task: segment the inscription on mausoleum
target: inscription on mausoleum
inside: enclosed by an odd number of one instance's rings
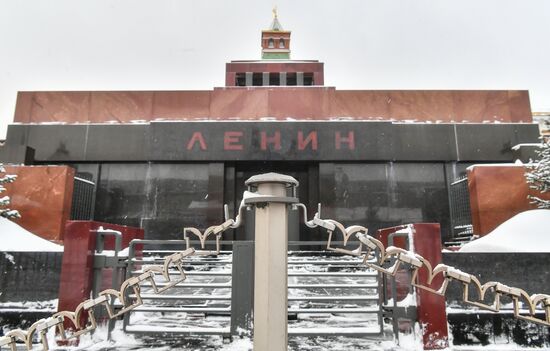
[[[300,151],[307,150],[317,151],[319,147],[319,137],[317,131],[313,131],[305,132],[300,130],[294,135],[284,135],[283,138],[288,138],[291,143],[296,146],[296,150]],[[242,151],[248,147],[252,147],[252,145],[245,145],[245,131],[230,130],[223,132],[223,136],[216,136],[223,138],[223,151]],[[336,150],[346,149],[351,150],[355,150],[355,135],[354,131],[349,131],[345,132],[335,131],[333,140],[322,140],[323,143],[332,144]],[[259,131],[260,149],[265,151],[269,149],[274,150],[281,150],[282,137],[279,129],[271,132]],[[186,150],[191,151],[197,150],[204,151],[208,151],[212,140],[210,140],[200,131],[194,131],[186,144]]]

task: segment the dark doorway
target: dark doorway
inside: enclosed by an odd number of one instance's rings
[[[312,218],[318,199],[318,165],[304,162],[269,162],[244,162],[235,164],[235,171],[234,182],[235,186],[234,199],[235,208],[237,208],[242,199],[243,192],[247,189],[244,183],[249,178],[254,175],[271,172],[279,173],[291,176],[298,180],[299,186],[297,189],[297,195],[301,203],[304,203],[308,209],[308,216]],[[315,240],[316,232],[317,231],[307,228],[303,222],[303,216],[301,210],[291,210],[289,214],[289,220],[288,237],[289,241],[304,241]],[[254,221],[252,213],[247,212],[245,216],[245,223],[242,227],[237,229],[235,235],[236,240],[254,240]]]

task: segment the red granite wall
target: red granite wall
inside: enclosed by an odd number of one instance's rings
[[[441,296],[420,288],[414,288],[416,293],[417,311],[417,319],[422,328],[424,350],[434,350],[448,348],[448,330],[445,297]],[[395,237],[392,245],[399,248],[408,249],[420,255],[429,261],[433,267],[442,262],[440,225],[436,223],[417,223],[381,229],[377,231],[376,236],[387,248],[389,245],[389,236],[410,226],[411,234],[406,237]],[[395,278],[397,294],[396,300],[400,301],[408,294],[411,283],[410,272],[400,268]],[[417,282],[427,285],[429,273],[426,269],[422,268],[418,274]],[[442,275],[437,275],[429,286],[433,289],[438,289],[443,282]]]
[[[144,239],[144,230],[139,228],[125,226],[93,221],[67,221],[66,226],[67,237],[65,243],[60,281],[59,294],[58,311],[68,310],[72,311],[77,307],[79,303],[89,298],[93,286],[94,258],[93,254],[96,249],[96,243],[97,231],[101,226],[105,229],[120,231],[122,235],[122,249],[129,247],[129,243],[134,239]],[[105,242],[104,250],[114,250],[114,238],[110,237]],[[103,270],[103,276],[108,282],[112,278],[110,270]],[[98,290],[102,290],[112,286],[103,286]]]
[[[225,87],[235,87],[236,83],[236,74],[249,72],[256,73],[278,73],[282,72],[293,73],[301,72],[306,73],[313,73],[314,79],[314,84],[317,86],[324,86],[324,63],[316,61],[286,61],[276,62],[267,60],[265,61],[237,61],[226,63],[226,74]],[[288,45],[288,40],[286,42]]]
[[[300,72],[310,73],[317,72],[323,72],[324,68],[324,63],[315,61],[285,62],[284,60],[281,62],[243,61],[226,63],[226,73],[232,72],[236,73],[251,72],[271,72],[275,73],[284,72],[289,72],[293,73]],[[228,86],[235,85],[232,84]]]
[[[1,194],[9,195],[11,199],[10,208],[18,210],[22,217],[14,221],[29,231],[46,239],[59,241],[63,240],[65,224],[70,217],[74,180],[74,169],[67,166],[5,166],[7,174],[14,174],[18,176],[17,180],[13,183],[6,185],[7,191]]]
[[[336,118],[359,120],[384,120],[430,122],[468,122],[475,123],[496,121],[501,122],[532,122],[528,91],[399,91],[337,90],[331,87],[228,87],[205,91],[53,92],[18,92],[14,122],[25,123],[57,122],[76,123],[127,123],[131,121],[176,120],[234,120],[255,120],[265,116],[281,120],[289,118],[300,120],[328,120]]]
[[[468,184],[470,196],[470,202],[474,234],[483,235],[488,234],[500,224],[517,214],[524,211],[537,208],[529,202],[527,195],[535,195],[543,198],[550,199],[550,194],[542,195],[529,188],[525,180],[525,175],[526,170],[524,166],[510,164],[511,165],[479,166],[474,166],[468,170]]]

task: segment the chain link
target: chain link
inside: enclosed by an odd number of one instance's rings
[[[0,338],[0,347],[7,346],[12,350],[17,350],[17,342],[23,342],[27,350],[34,350],[33,342],[38,335],[43,351],[50,350],[47,334],[50,329],[56,329],[55,340],[59,342],[66,342],[93,331],[97,328],[98,324],[95,316],[94,309],[102,306],[106,311],[109,319],[117,318],[143,304],[141,296],[141,284],[146,281],[150,283],[155,293],[159,294],[186,279],[183,263],[185,258],[195,254],[195,250],[191,247],[187,249],[165,257],[163,266],[151,266],[144,270],[140,275],[128,278],[121,285],[119,290],[107,289],[100,292],[97,298],[88,299],[80,303],[74,311],[63,311],[55,313],[49,318],[40,320],[35,323],[26,331],[19,329],[10,331]],[[174,268],[180,273],[174,279],[169,271]],[[121,307],[117,310],[117,300]],[[68,324],[70,328],[64,328]],[[161,283],[162,287],[156,284]],[[156,277],[161,278],[156,281]]]
[[[236,219],[229,219],[225,207],[226,219],[222,224],[207,228],[203,234],[197,228],[184,228],[184,238],[186,242],[186,250],[164,257],[164,262],[162,266],[150,266],[137,276],[126,279],[121,285],[119,290],[107,289],[100,292],[97,297],[81,302],[74,311],[63,311],[55,313],[51,317],[37,321],[26,331],[19,329],[10,331],[0,338],[0,348],[7,345],[12,350],[16,350],[17,342],[23,342],[28,350],[33,350],[33,342],[37,333],[44,351],[50,350],[47,335],[49,329],[55,329],[57,332],[55,337],[57,342],[66,342],[93,331],[97,328],[97,321],[94,312],[94,308],[99,307],[105,308],[109,319],[115,319],[143,304],[141,296],[141,284],[146,281],[150,283],[155,294],[159,294],[184,281],[186,277],[183,262],[185,258],[194,255],[217,255],[220,251],[220,241],[222,233],[227,230],[239,227],[242,222],[242,213],[245,207],[243,199],[240,205]],[[206,240],[211,235],[215,236],[216,251],[205,251]],[[191,246],[189,234],[196,235],[199,239],[202,250],[197,251]],[[174,267],[180,275],[173,279],[170,271]],[[118,301],[122,307],[117,311],[114,304]],[[71,326],[68,330],[64,329],[67,321]],[[162,279],[155,280],[156,276]]]
[[[505,296],[512,300],[514,308],[514,317],[550,327],[550,294],[536,294],[530,295],[523,289],[512,287],[496,282],[489,282],[482,284],[476,276],[444,264],[439,264],[433,267],[429,261],[417,253],[393,246],[385,247],[382,242],[367,234],[367,228],[359,226],[351,226],[346,228],[339,222],[329,219],[321,219],[318,211],[312,220],[305,223],[310,227],[321,227],[327,230],[328,234],[327,249],[333,251],[350,255],[364,257],[363,263],[374,270],[390,276],[395,276],[402,265],[406,265],[412,270],[411,285],[438,295],[445,296],[449,283],[454,280],[462,284],[463,291],[462,298],[465,303],[494,312],[499,312],[501,308],[501,297]],[[350,237],[354,234],[359,241],[359,246],[354,249],[336,248],[331,245],[336,229],[343,237],[343,242],[345,247]],[[427,276],[426,281],[421,281],[419,275],[420,269],[425,269]],[[536,317],[537,307],[541,307],[545,315],[544,319]],[[488,293],[494,293],[494,300],[490,304],[485,302]],[[444,279],[438,286],[434,286],[434,281],[439,275]],[[370,257],[377,257],[376,263],[369,262]],[[300,206],[304,211],[304,217],[307,217],[305,205]],[[522,302],[526,307],[526,311],[522,311]],[[471,294],[472,289],[476,294]]]
[[[473,275],[444,264],[433,267],[431,263],[419,254],[398,247],[390,246],[386,248],[382,242],[367,234],[367,228],[355,225],[347,228],[335,220],[320,218],[320,208],[311,221],[307,221],[307,208],[302,204],[296,205],[304,210],[305,223],[309,228],[321,227],[328,231],[327,250],[360,257],[364,257],[363,263],[369,267],[386,275],[395,276],[403,264],[412,269],[411,284],[416,287],[444,297],[449,283],[455,280],[462,284],[464,302],[482,309],[497,312],[501,310],[501,297],[506,296],[512,300],[514,307],[514,317],[550,327],[550,295],[544,294],[530,295],[522,289],[505,285],[498,282],[488,282],[483,284]],[[38,335],[43,351],[49,351],[49,345],[47,335],[50,329],[56,329],[55,340],[59,342],[66,342],[95,330],[98,324],[94,312],[94,308],[101,307],[105,308],[109,319],[117,318],[143,304],[140,285],[144,282],[149,282],[155,294],[159,294],[173,287],[186,279],[183,263],[185,258],[194,255],[219,254],[221,234],[225,231],[240,226],[243,204],[242,202],[236,220],[228,219],[220,225],[208,227],[202,234],[197,228],[184,227],[184,237],[187,249],[165,257],[163,266],[150,266],[140,274],[125,280],[118,291],[114,289],[107,289],[100,292],[97,297],[81,302],[74,311],[63,311],[55,313],[51,317],[37,321],[26,331],[18,329],[7,332],[0,340],[0,347],[8,346],[13,351],[17,350],[17,342],[23,342],[28,351],[34,349],[33,342]],[[344,247],[348,244],[349,239],[354,236],[359,240],[358,246],[353,249],[334,247],[332,243],[336,229],[343,237]],[[205,250],[206,241],[210,235],[216,236],[216,251]],[[198,236],[202,250],[197,251],[191,246],[189,234]],[[423,267],[429,275],[425,282],[420,281],[419,272]],[[536,311],[539,306],[544,308],[545,319],[536,318]],[[485,303],[486,295],[491,292],[495,295],[492,305]],[[173,267],[180,273],[174,280],[169,272]],[[439,286],[433,286],[434,281],[440,275],[443,279]],[[521,310],[522,301],[527,307],[527,316]],[[370,257],[378,257],[375,263],[369,262]],[[476,291],[476,298],[471,297],[470,290]],[[121,306],[118,312],[115,307],[117,300]],[[72,326],[67,330],[65,326],[67,321]],[[160,277],[161,283],[154,278]]]

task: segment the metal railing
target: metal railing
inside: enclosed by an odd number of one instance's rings
[[[98,326],[98,320],[95,314],[100,310],[106,312],[108,320],[113,320],[142,305],[143,301],[140,294],[141,284],[149,281],[153,286],[153,290],[157,294],[185,280],[186,277],[182,267],[183,258],[195,253],[193,249],[187,249],[164,257],[163,264],[151,267],[138,276],[127,279],[121,284],[119,290],[111,289],[106,289],[98,293],[98,295],[80,303],[74,311],[60,311],[48,318],[37,321],[26,331],[19,329],[8,331],[0,340],[0,348],[7,346],[13,351],[17,351],[17,344],[22,342],[27,350],[35,350],[34,344],[38,341],[42,346],[43,350],[49,350],[48,332],[52,329],[56,330],[54,343],[59,342],[66,343],[88,333],[94,332]],[[173,266],[182,274],[174,280],[169,273]],[[163,283],[162,287],[156,285],[159,276]]]
[[[74,185],[71,209],[71,220],[90,220],[93,218],[94,208],[93,209],[94,202],[95,184],[92,180],[92,176],[85,173],[77,173],[74,179]]]
[[[450,192],[450,208],[452,232],[453,239],[452,243],[460,244],[462,242],[469,241],[473,233],[469,192],[468,183],[468,177],[465,175],[452,182],[449,188]]]
[[[288,285],[289,317],[288,332],[289,336],[380,336],[383,332],[383,312],[380,276],[377,272],[361,264],[362,259],[354,257],[346,257],[332,252],[322,251],[289,251],[288,264]],[[289,242],[289,247],[297,246],[301,248],[308,246],[318,246],[319,242]],[[352,314],[356,315],[350,319],[345,317]]]
[[[323,263],[315,264],[302,256],[289,259],[288,279],[308,278],[312,280],[306,282],[294,281],[289,285],[290,289],[303,289],[307,286],[321,286],[320,279],[326,277],[351,278],[374,278],[374,281],[353,282],[360,284],[374,284],[379,274],[393,277],[403,268],[411,270],[410,285],[444,297],[450,283],[455,281],[462,285],[464,302],[485,310],[496,312],[501,311],[501,298],[509,298],[514,305],[514,317],[550,327],[550,295],[542,294],[529,295],[525,290],[495,282],[481,283],[478,278],[448,265],[440,264],[434,267],[429,261],[417,253],[390,245],[386,247],[382,242],[367,234],[367,228],[360,226],[345,227],[335,220],[321,218],[320,208],[311,221],[307,219],[306,207],[294,198],[249,193],[239,208],[239,214],[235,220],[226,218],[225,223],[207,228],[203,233],[195,229],[190,231],[198,236],[201,250],[195,251],[189,238],[168,243],[188,247],[182,251],[145,250],[142,245],[153,244],[157,241],[133,241],[131,251],[127,279],[122,282],[119,290],[105,289],[93,297],[79,304],[74,311],[61,311],[44,320],[37,321],[26,331],[17,329],[7,332],[0,340],[0,347],[7,346],[16,351],[18,342],[23,342],[28,350],[33,350],[33,344],[37,336],[45,351],[50,347],[47,338],[49,329],[57,329],[56,339],[65,342],[97,329],[96,312],[102,308],[110,321],[122,317],[126,320],[130,314],[138,312],[165,312],[202,313],[201,317],[218,313],[225,317],[230,312],[230,326],[216,331],[232,335],[242,327],[250,331],[251,298],[243,298],[243,293],[250,295],[252,276],[246,269],[252,269],[250,249],[240,243],[233,243],[234,249],[230,264],[220,247],[222,234],[225,230],[238,227],[241,222],[241,214],[246,203],[266,207],[268,202],[285,203],[302,208],[306,226],[313,228],[318,227],[325,229],[328,235],[326,250],[332,254],[321,260],[327,267],[346,267],[349,271],[309,271],[300,267],[320,267]],[[373,313],[381,325],[381,313],[380,295],[350,295],[348,300],[340,295],[328,293],[322,296],[291,295],[289,312],[298,314]],[[152,306],[148,308],[146,301],[172,301],[176,299],[214,301],[227,301],[227,294],[212,299],[213,294],[192,296],[182,295],[172,298],[164,292],[181,284],[194,284],[194,291],[208,284],[227,284],[231,284],[231,304],[210,305]],[[328,299],[357,302],[355,308],[317,305]],[[334,254],[350,255],[349,262],[335,264]],[[353,335],[376,333],[381,333],[381,329],[373,331],[364,329],[349,331]],[[308,335],[309,331],[299,326],[290,331],[296,335]],[[206,239],[211,235],[215,237],[214,249],[207,250]],[[200,254],[218,256],[215,260],[189,257]],[[365,301],[379,301],[375,308],[357,304]],[[212,328],[201,330],[194,328],[193,334],[213,332]],[[148,261],[146,254],[163,254],[162,258],[153,258]],[[308,306],[291,306],[296,301],[308,301]],[[419,270],[425,270],[428,278],[424,280],[419,277]],[[345,285],[351,282],[331,282],[327,285]],[[222,265],[222,270],[211,270],[210,266]],[[212,277],[194,281],[191,277]],[[239,300],[248,301],[248,305],[240,305]],[[342,236],[342,241],[333,240],[335,236]],[[438,275],[442,278],[440,283],[434,280]],[[129,331],[129,322],[125,321],[125,329]],[[73,325],[69,330],[65,328],[65,323]],[[315,335],[319,335],[319,330],[315,330]],[[149,323],[149,331],[153,329]]]
[[[218,335],[227,337],[244,333],[251,334],[251,324],[253,292],[253,265],[254,247],[252,242],[222,242],[223,247],[233,247],[233,251],[220,251],[218,256],[196,256],[184,258],[183,267],[188,279],[172,288],[169,294],[150,294],[151,283],[141,284],[143,305],[125,315],[123,329],[129,333],[153,335]],[[288,301],[289,335],[374,336],[383,333],[379,273],[360,264],[363,260],[317,251],[289,251],[288,268]],[[180,247],[189,242],[183,240],[133,240],[130,245],[127,273],[127,278],[141,274],[150,265],[159,262],[158,255],[172,252],[167,250],[158,250],[159,247]],[[349,325],[335,324],[331,319],[335,314],[342,315],[352,314],[357,315]],[[289,242],[289,247],[318,246],[326,242]],[[140,320],[147,320],[147,324],[140,324]],[[153,246],[158,249],[149,250],[148,246]],[[169,274],[180,274],[174,271]],[[162,317],[154,317],[161,313]]]
[[[123,331],[136,334],[189,335],[220,335],[224,337],[230,336],[230,323],[232,292],[232,274],[233,256],[231,251],[219,251],[217,256],[191,256],[184,259],[182,264],[187,280],[171,288],[169,293],[155,294],[153,283],[149,282],[142,285],[142,295],[143,305],[124,316]],[[159,255],[170,254],[186,246],[189,242],[185,240],[133,240],[130,244],[127,265],[127,278],[138,276],[163,259]],[[222,318],[217,318],[215,323],[204,323],[205,320],[214,315]],[[177,276],[180,272],[170,269],[169,276]],[[224,246],[231,246],[233,242],[223,242]],[[154,283],[159,287],[163,283]],[[196,326],[200,324],[203,319],[202,326]],[[139,323],[145,320],[148,323]]]

